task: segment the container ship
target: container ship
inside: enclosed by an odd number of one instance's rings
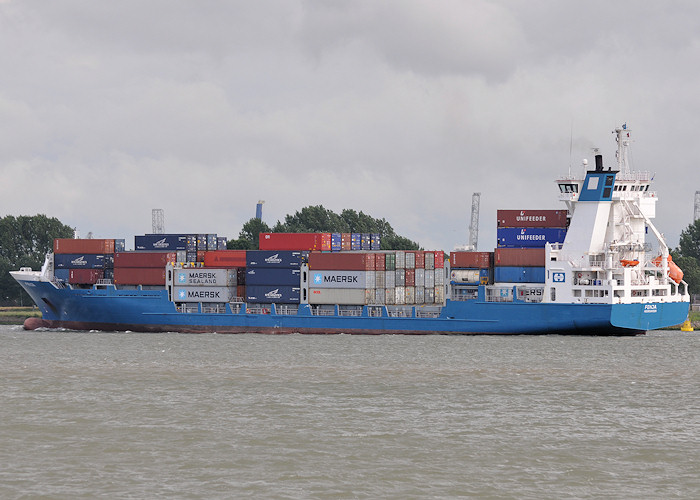
[[[618,145],[616,168],[604,168],[601,155],[595,156],[595,166],[579,176],[569,174],[556,180],[563,210],[498,210],[497,247],[491,252],[467,251],[382,251],[379,235],[350,233],[261,233],[259,250],[225,250],[226,239],[210,234],[162,234],[135,236],[133,251],[125,251],[125,240],[57,239],[40,272],[25,268],[11,273],[39,307],[44,317],[27,319],[24,328],[59,328],[84,330],[156,332],[410,334],[550,334],[633,335],[682,323],[687,317],[690,299],[681,270],[673,263],[665,240],[652,223],[658,196],[650,189],[652,178],[648,172],[631,171],[627,159],[630,131],[624,126],[615,130]]]

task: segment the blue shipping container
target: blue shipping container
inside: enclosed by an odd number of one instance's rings
[[[162,251],[166,251],[187,250],[187,235],[179,234],[147,234],[145,235],[138,235],[134,237],[135,245],[135,250],[144,250],[151,251],[155,250]]]
[[[508,248],[540,248],[544,247],[546,243],[563,243],[566,233],[566,229],[562,228],[497,228],[497,246]]]
[[[248,250],[246,253],[246,267],[265,267],[288,268],[300,268],[302,261],[302,255],[300,251],[288,251]]]
[[[372,235],[371,233],[371,250],[381,250],[381,239],[380,234],[373,233]]]
[[[494,268],[494,282],[499,283],[545,283],[545,267],[524,267],[498,266]]]
[[[115,252],[122,252],[126,251],[125,244],[125,239],[115,239]]]
[[[362,235],[359,233],[352,233],[351,236],[351,250],[361,250],[362,239]]]
[[[284,286],[252,286],[246,285],[246,301],[252,303],[285,303],[298,304],[300,301],[300,287]]]
[[[331,251],[334,252],[338,252],[342,250],[342,240],[341,233],[332,233],[331,236]]]
[[[103,269],[105,265],[105,255],[99,254],[54,254],[54,269]]]
[[[364,234],[361,234],[361,250],[369,251],[371,248],[371,239],[370,234],[366,233],[362,233]]]
[[[246,270],[246,279],[245,283],[248,285],[264,285],[287,286],[300,286],[300,276],[301,272],[299,268],[276,268],[252,267]]]
[[[54,278],[59,281],[64,282],[68,282],[69,280],[70,273],[70,269],[55,269],[54,272]]]

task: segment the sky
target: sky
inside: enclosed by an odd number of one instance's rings
[[[479,251],[494,250],[497,209],[563,209],[554,180],[569,171],[580,172],[583,157],[593,164],[593,148],[599,148],[606,167],[616,165],[613,129],[627,123],[633,140],[630,151],[632,169],[654,172],[654,189],[659,196],[655,223],[673,248],[693,217],[694,196],[700,185],[700,1],[657,2],[590,0],[492,0],[215,1],[127,0],[100,2],[84,0],[0,0],[0,216],[45,214],[96,238],[124,238],[133,249],[133,235],[152,232],[152,208],[163,209],[166,233],[214,233],[234,239],[264,199],[263,220],[270,226],[308,205],[321,205],[338,213],[347,208],[388,220],[396,232],[429,249],[451,250],[467,243],[473,192],[480,192]]]

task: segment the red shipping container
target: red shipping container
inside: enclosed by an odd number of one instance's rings
[[[442,268],[444,268],[444,255],[445,255],[443,251],[435,251],[434,254],[435,254],[434,265],[435,269]]]
[[[167,264],[176,262],[176,252],[135,252],[119,252],[114,254],[114,265],[115,269],[119,267],[130,268],[160,268],[164,269]]]
[[[204,259],[206,251],[200,250],[198,250],[197,253],[197,262],[204,262]]]
[[[405,286],[410,287],[415,286],[415,268],[411,269],[405,269]]]
[[[246,250],[216,250],[214,251],[207,251],[204,255],[204,263],[205,267],[224,268],[229,268],[246,267]]]
[[[450,262],[451,268],[488,268],[492,267],[493,257],[493,252],[456,251],[458,252],[450,252]]]
[[[331,243],[332,239],[331,237],[331,233],[321,233],[321,250],[324,251],[331,251]]]
[[[375,270],[379,271],[383,271],[385,270],[386,262],[386,254],[382,253],[378,253],[376,254],[375,255]]]
[[[565,210],[497,210],[497,227],[535,227],[562,228],[567,227],[567,218],[568,212]]]
[[[101,269],[70,269],[69,276],[69,284],[95,284],[99,279],[103,279],[104,275],[104,271]]]
[[[114,272],[114,283],[122,285],[165,285],[166,277],[165,268],[131,267],[115,267]]]
[[[82,253],[89,254],[110,254],[115,252],[115,239],[54,239],[53,246],[53,252],[60,254],[78,254]]]
[[[494,262],[495,266],[540,267],[545,266],[545,248],[496,248],[494,255]]]
[[[246,289],[245,285],[238,285],[236,289],[236,297],[241,297],[239,298],[244,299],[246,296]]]
[[[309,255],[309,269],[318,270],[354,270],[358,271],[367,270],[374,270],[374,254],[364,253],[331,253],[311,252]]]
[[[425,266],[425,255],[424,251],[419,251],[415,252],[415,268],[419,269],[423,269]]]
[[[352,248],[352,238],[351,233],[341,233],[341,250],[346,251],[350,251]]]
[[[269,250],[273,251],[280,250],[321,250],[321,233],[259,233],[259,250]],[[330,239],[329,246],[328,250],[330,250]]]

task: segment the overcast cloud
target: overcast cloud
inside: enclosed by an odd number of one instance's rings
[[[322,205],[337,212],[349,207],[389,221],[397,232],[429,248],[449,250],[467,242],[472,192],[481,192],[480,251],[495,247],[496,209],[562,209],[554,179],[593,157],[591,147],[599,147],[606,165],[615,165],[613,129],[626,122],[632,130],[632,168],[656,172],[657,225],[674,247],[681,231],[692,221],[694,192],[700,189],[700,77],[700,3],[695,1],[646,2],[630,1],[495,0],[243,1],[121,0],[117,2],[0,0],[0,216],[45,213],[96,237],[122,237],[133,248],[133,235],[151,232],[151,209],[164,208],[166,232],[205,232],[235,238],[261,198],[266,201],[262,218],[270,225],[307,205]]]

